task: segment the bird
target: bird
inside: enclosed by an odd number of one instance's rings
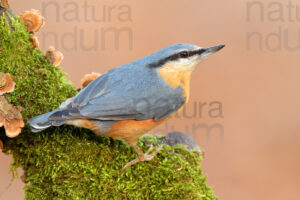
[[[154,53],[110,70],[98,77],[73,97],[63,102],[59,108],[50,112],[31,118],[29,122],[32,132],[38,132],[52,126],[71,125],[92,130],[96,135],[105,136],[124,141],[135,149],[138,155],[137,158],[129,162],[120,170],[123,171],[134,164],[139,162],[152,160],[163,148],[163,145],[155,149],[152,145],[144,154],[137,144],[138,138],[172,117],[182,110],[189,100],[190,81],[192,73],[200,61],[212,54],[222,49],[226,45],[219,45],[206,48],[191,44],[180,43],[168,46]]]

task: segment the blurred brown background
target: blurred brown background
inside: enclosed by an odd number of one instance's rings
[[[61,66],[69,75],[69,79],[78,86],[83,75],[94,71],[102,73],[112,68],[132,61],[174,43],[191,43],[206,47],[226,43],[226,48],[201,63],[192,76],[190,104],[186,107],[186,115],[181,115],[156,129],[160,133],[174,130],[191,133],[205,152],[203,167],[204,173],[208,176],[207,183],[213,187],[216,194],[221,200],[298,200],[300,195],[300,155],[300,92],[299,88],[300,17],[296,15],[300,5],[300,1],[241,1],[193,0],[188,1],[174,0],[99,1],[93,0],[86,1],[64,0],[45,1],[37,0],[24,1],[10,0],[15,13],[19,14],[25,10],[33,8],[41,10],[46,19],[46,24],[40,31],[38,35],[43,51],[52,44],[66,56]],[[9,165],[12,159],[0,153],[0,192],[10,183]],[[23,199],[22,183],[18,178],[0,198],[4,200]],[[208,134],[204,128],[192,133],[193,126],[200,126],[204,124],[217,127]],[[120,34],[119,47],[115,48],[116,39],[112,30],[124,30]],[[222,114],[215,110],[217,104],[213,102],[219,102],[222,106]],[[198,111],[196,116],[190,118],[195,107]],[[206,104],[200,110],[194,103]],[[218,134],[224,129],[224,139]],[[93,13],[98,21],[92,19]]]

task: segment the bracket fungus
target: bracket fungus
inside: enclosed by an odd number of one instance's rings
[[[58,51],[52,46],[46,51],[46,55],[45,56],[47,61],[51,64],[55,66],[59,66],[62,61],[64,58],[63,54],[59,51]]]
[[[37,37],[36,36],[32,36],[34,37],[30,38],[30,41],[35,49],[39,48],[39,42]]]
[[[6,134],[9,137],[14,137],[18,136],[21,132],[21,128],[24,127],[24,124],[21,113],[22,109],[20,106],[14,106],[10,104],[5,96],[2,96],[6,93],[9,93],[14,91],[15,83],[10,75],[11,74],[0,72],[0,127],[4,126]]]
[[[1,6],[2,7],[6,9],[7,10],[11,9],[10,8],[8,1],[9,0],[1,0],[0,4]]]
[[[84,88],[88,85],[94,80],[98,78],[98,77],[102,74],[93,72],[90,74],[86,74],[81,80],[81,87]]]
[[[21,113],[22,109],[20,106],[14,106],[8,102],[7,98],[4,96],[0,96],[0,126],[3,126],[4,124],[5,131],[7,136],[11,138],[18,136],[21,132],[21,128],[25,127],[24,126],[24,121],[23,121]]]
[[[0,72],[0,95],[4,95],[2,94],[13,92],[15,87],[15,83],[10,75],[11,74],[5,73]]]
[[[29,10],[31,11],[26,11],[20,15],[20,18],[26,26],[27,27],[27,31],[31,33],[35,33],[39,31],[39,29],[43,26],[45,22],[44,21],[44,17],[42,16],[41,15],[40,11],[33,9]]]

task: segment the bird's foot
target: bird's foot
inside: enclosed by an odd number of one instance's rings
[[[163,148],[163,145],[159,146],[156,150],[151,153],[150,153],[154,148],[152,144],[145,154],[136,146],[135,147],[136,150],[138,154],[138,157],[135,159],[129,162],[122,168],[121,173],[125,171],[124,170],[133,165],[139,162],[148,161],[152,160]]]

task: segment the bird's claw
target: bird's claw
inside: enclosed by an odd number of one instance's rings
[[[163,148],[163,145],[160,146],[154,151],[150,154],[150,153],[153,149],[154,148],[152,144],[145,154],[138,152],[138,157],[135,159],[129,162],[122,168],[121,172],[122,174],[125,170],[126,169],[135,164],[139,162],[148,161],[152,160]]]
[[[149,161],[153,159],[163,148],[163,145],[159,146],[155,151],[150,154],[149,154],[153,149],[153,145],[150,146],[150,147],[144,155],[144,160],[142,161]]]

